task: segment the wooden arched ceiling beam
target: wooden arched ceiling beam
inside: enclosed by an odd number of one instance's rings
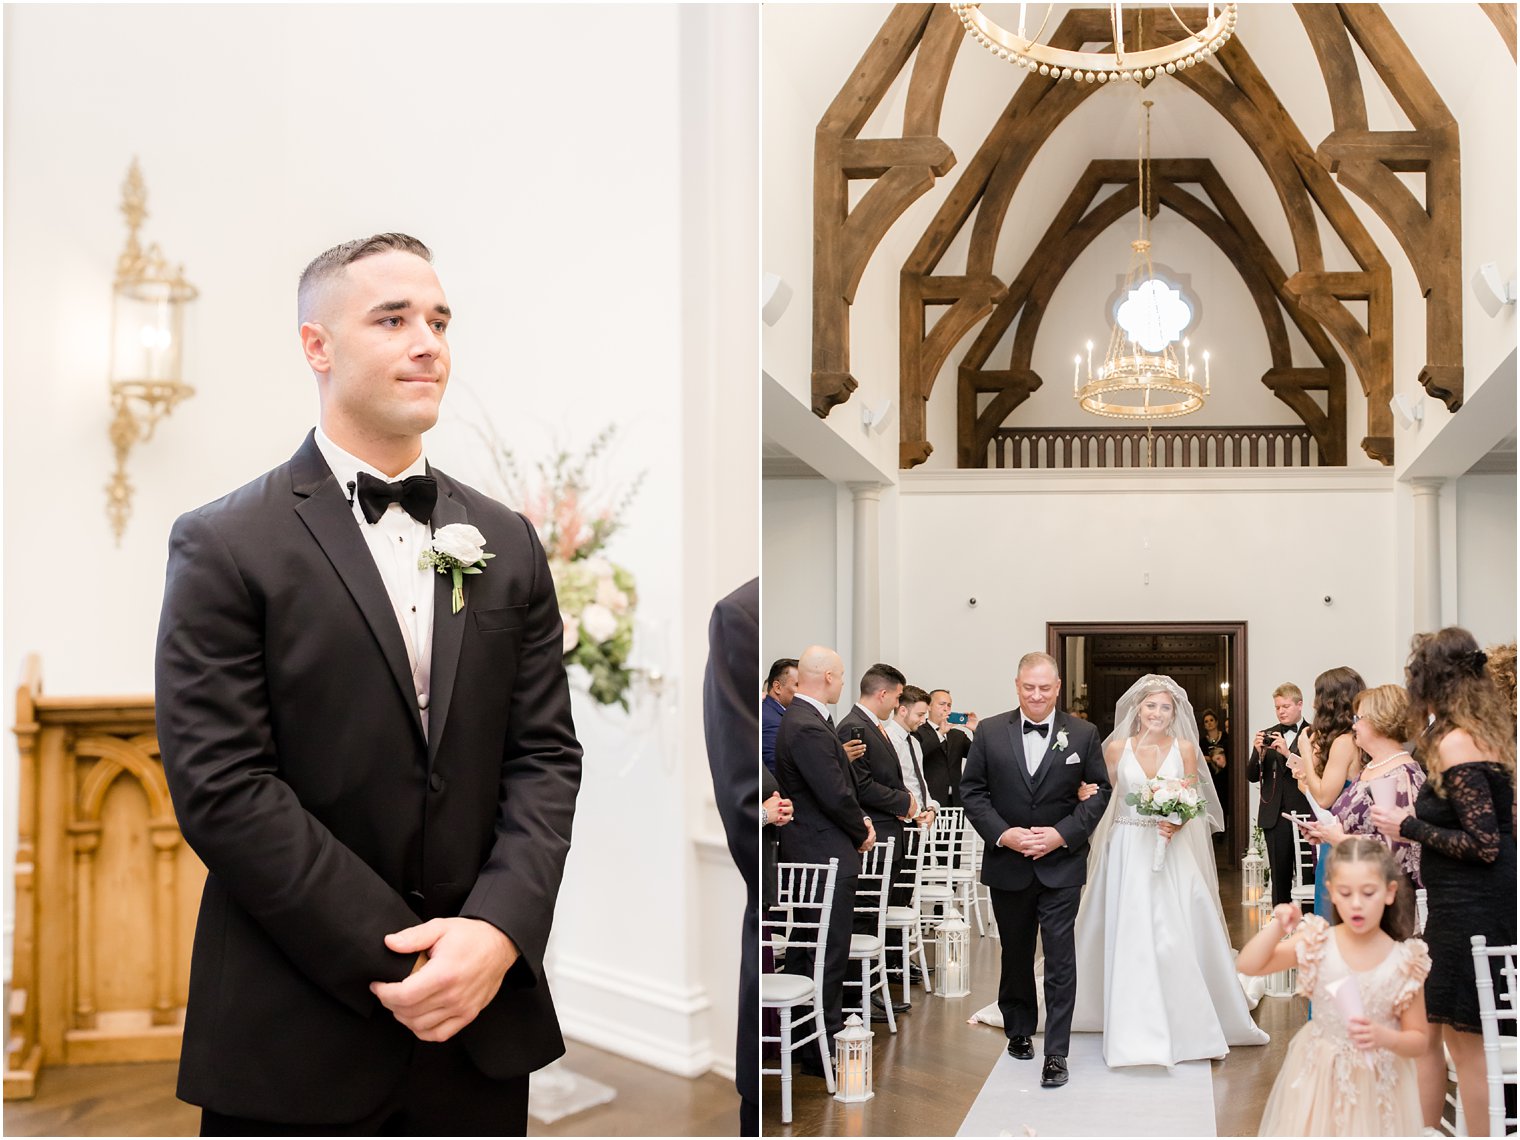
[[[1075,260],[1096,237],[1138,208],[1132,164],[1125,160],[1101,160],[1090,163],[960,366],[958,398],[958,466],[984,467],[988,442],[1005,420],[1043,382],[1031,365],[1034,344],[1049,300]],[[1210,161],[1169,159],[1152,162],[1157,198],[1147,211],[1153,215],[1162,203],[1196,226],[1231,260],[1254,299],[1268,342],[1272,364],[1262,381],[1299,416],[1317,439],[1323,464],[1345,464],[1345,412],[1344,369],[1329,340],[1286,288],[1287,277]],[[1282,308],[1304,333],[1322,364],[1317,368],[1294,367]],[[988,371],[983,366],[1016,315],[1018,321],[1007,370]],[[1213,209],[1178,183],[1199,183],[1214,205]],[[1122,189],[1088,210],[1101,187],[1115,184]],[[1327,392],[1327,409],[1322,411],[1310,393],[1317,390]],[[987,408],[977,413],[978,396],[990,392],[995,396]]]
[[[958,20],[946,4],[900,4],[895,7],[815,129],[812,384],[812,409],[823,418],[858,386],[850,372],[849,311],[861,277],[881,239],[906,208],[954,166],[955,156],[937,135],[938,121],[955,55],[964,37]],[[910,83],[902,136],[864,140],[858,136],[916,49],[920,53]],[[874,181],[853,210],[849,207],[849,183],[854,180]]]
[[[1175,76],[1225,117],[1257,156],[1277,192],[1292,234],[1299,271],[1287,281],[1296,315],[1331,332],[1352,361],[1370,404],[1364,450],[1385,463],[1391,460],[1391,415],[1386,406],[1391,389],[1391,284],[1388,263],[1236,37],[1217,57],[1223,70],[1199,65]],[[905,264],[902,275],[899,358],[901,399],[900,462],[905,467],[919,464],[933,451],[926,438],[927,402],[939,371],[961,333],[984,315],[1001,282],[991,270],[998,236],[1018,185],[1034,153],[1095,88],[1025,75],[1007,108],[965,169]],[[920,285],[937,267],[953,240],[974,214],[965,275],[935,277],[937,292],[958,281],[966,290],[932,328]],[[1110,32],[1105,10],[1076,8],[1065,16],[1050,42],[1063,48],[1104,41]],[[1356,259],[1360,272],[1352,274],[1325,272],[1316,204]],[[1171,11],[1154,9],[1125,15],[1162,35],[1183,35],[1183,24]],[[1343,302],[1368,299],[1368,328],[1364,328]],[[997,340],[1007,329],[995,314],[978,339]],[[1282,395],[1303,413],[1307,405],[1295,395]],[[1028,383],[1016,368],[1006,382]],[[1183,10],[1182,20],[1193,20],[1202,10]],[[972,387],[988,380],[972,371]],[[1326,459],[1338,450],[1332,443],[1325,451]]]
[[[1379,5],[1362,4],[1294,6],[1309,35],[1329,92],[1335,130],[1319,146],[1316,157],[1339,181],[1369,205],[1388,226],[1408,258],[1426,301],[1426,362],[1419,375],[1421,386],[1455,412],[1463,396],[1460,147],[1458,126],[1450,112]],[[1351,45],[1353,37],[1414,127],[1411,131],[1372,131],[1369,127],[1361,78]],[[1425,201],[1421,203],[1397,174],[1414,172],[1425,176]]]
[[[1480,3],[1479,6],[1489,18],[1503,39],[1513,59],[1515,59],[1517,50],[1516,3]]]

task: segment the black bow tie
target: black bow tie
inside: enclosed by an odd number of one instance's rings
[[[371,524],[377,523],[391,502],[397,503],[418,522],[428,524],[437,499],[437,485],[434,477],[423,475],[410,477],[396,482],[389,482],[360,471],[357,476],[357,497],[366,520]]]
[[[1025,721],[1023,727],[1023,732],[1027,734],[1032,732],[1040,735],[1043,737],[1047,736],[1050,727],[1049,723],[1032,723]]]

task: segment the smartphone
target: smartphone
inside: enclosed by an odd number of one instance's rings
[[[862,738],[862,732],[860,728],[852,725],[845,728],[842,739],[846,741],[860,741]]]
[[[967,724],[969,718],[967,713],[955,712],[950,712],[947,717],[947,721],[952,724],[961,725]]]

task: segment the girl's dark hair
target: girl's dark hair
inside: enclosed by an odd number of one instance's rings
[[[1368,862],[1376,864],[1385,881],[1397,883],[1398,888],[1392,903],[1384,909],[1380,926],[1394,940],[1403,941],[1415,935],[1417,920],[1417,905],[1413,883],[1397,863],[1389,847],[1378,839],[1365,836],[1355,836],[1344,839],[1331,850],[1326,867],[1326,881],[1328,885],[1339,865],[1350,863]],[[1330,925],[1339,924],[1341,920],[1332,900]]]
[[[1316,678],[1314,686],[1315,717],[1312,727],[1312,741],[1316,774],[1322,774],[1334,739],[1351,730],[1354,698],[1367,687],[1358,672],[1349,666],[1342,666],[1325,671]]]
[[[1438,753],[1440,740],[1455,729],[1463,729],[1513,777],[1516,763],[1515,723],[1507,697],[1486,668],[1487,657],[1468,630],[1452,626],[1437,632],[1414,635],[1406,668],[1406,684],[1411,702],[1411,731],[1421,743],[1420,752],[1434,793],[1444,795]],[[1433,712],[1435,720],[1426,727],[1426,717]]]

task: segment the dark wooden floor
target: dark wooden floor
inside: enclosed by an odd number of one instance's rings
[[[978,938],[972,925],[973,982],[970,997],[944,1000],[915,988],[913,1011],[899,1019],[899,1033],[892,1037],[882,1025],[874,1034],[875,1098],[862,1105],[842,1105],[828,1096],[822,1079],[796,1075],[795,1082],[792,1126],[781,1125],[779,1079],[765,1078],[762,1132],[768,1136],[955,1135],[1007,1041],[999,1028],[964,1024],[971,1014],[995,999],[998,979],[998,944],[991,938]],[[1256,1020],[1273,1038],[1267,1046],[1235,1049],[1223,1062],[1212,1062],[1217,1133],[1221,1136],[1254,1136],[1275,1076],[1293,1033],[1305,1022],[1306,1002],[1298,998],[1263,999],[1255,1011]],[[1239,947],[1249,938],[1247,909],[1240,905],[1239,871],[1221,870],[1221,892],[1233,945]]]
[[[7,1102],[4,1107],[4,1133],[18,1136],[194,1136],[198,1133],[199,1111],[174,1097],[175,1063],[59,1067],[44,1069],[35,1100]],[[545,1126],[530,1118],[529,1136],[560,1136],[737,1135],[738,1101],[732,1082],[711,1074],[690,1081],[571,1041],[566,1062],[577,1072],[617,1088],[617,1100]]]

